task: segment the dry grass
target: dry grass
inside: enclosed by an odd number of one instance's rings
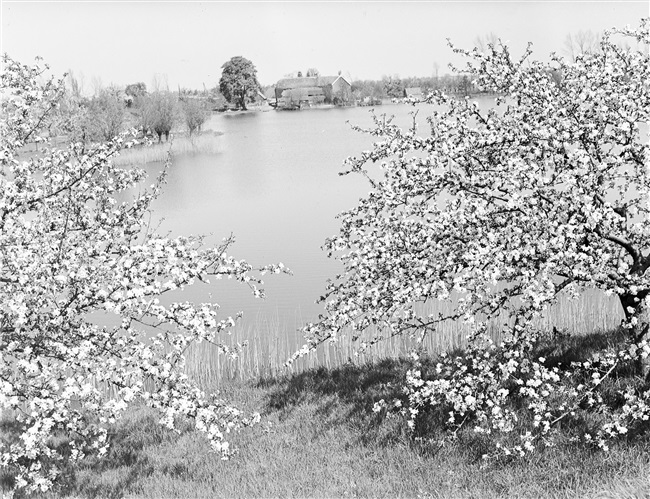
[[[613,482],[602,487],[597,487],[597,492],[592,495],[593,499],[646,499],[650,498],[650,469],[649,475],[644,477],[636,478],[617,478]]]

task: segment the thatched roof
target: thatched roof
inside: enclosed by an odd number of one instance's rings
[[[314,87],[319,86],[318,83],[319,77],[300,77],[298,78],[287,78],[279,80],[276,85],[276,89],[286,89],[295,88]]]
[[[323,86],[331,84],[338,79],[338,76],[321,76],[323,77],[318,77],[318,86]]]
[[[340,76],[325,76],[311,77],[287,78],[279,80],[276,85],[276,89],[306,88],[309,87],[322,87],[332,84],[340,78],[347,82],[349,84],[345,78],[339,75]]]

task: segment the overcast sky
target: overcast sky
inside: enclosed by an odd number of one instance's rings
[[[24,63],[31,62],[36,55],[43,57],[57,75],[71,69],[79,77],[83,74],[84,90],[91,93],[95,83],[122,85],[142,80],[149,88],[156,74],[167,80],[170,87],[211,88],[218,84],[223,63],[237,54],[249,59],[257,66],[259,83],[270,85],[288,73],[315,67],[325,76],[340,71],[354,79],[379,79],[383,75],[432,76],[436,62],[442,74],[448,72],[447,63],[458,61],[446,44],[446,37],[462,48],[470,48],[477,36],[492,32],[508,42],[516,55],[522,53],[528,40],[533,42],[534,57],[545,60],[551,51],[561,52],[567,34],[585,30],[599,31],[615,26],[636,25],[641,17],[650,15],[650,1],[531,1],[341,2],[128,2],[5,1],[1,2],[2,25],[1,51]]]

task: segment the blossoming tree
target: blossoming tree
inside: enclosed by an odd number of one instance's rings
[[[342,214],[340,234],[326,241],[326,250],[342,260],[345,271],[329,284],[325,297],[327,314],[305,328],[307,343],[300,354],[342,334],[351,334],[365,346],[394,334],[433,334],[443,320],[465,320],[471,327],[466,358],[449,358],[438,366],[438,379],[426,381],[417,368],[410,372],[407,383],[412,418],[427,406],[447,407],[450,429],[473,422],[477,431],[513,431],[515,415],[506,408],[507,399],[515,393],[529,404],[535,423],[517,450],[533,449],[536,438],[545,435],[577,405],[598,402],[597,387],[621,363],[636,363],[641,369],[648,354],[650,273],[650,156],[647,125],[650,120],[650,90],[649,23],[646,18],[637,29],[614,30],[603,37],[600,52],[579,56],[572,64],[553,54],[551,63],[530,61],[530,46],[521,59],[513,59],[506,45],[492,45],[486,53],[453,49],[467,57],[465,72],[475,75],[477,88],[496,93],[495,106],[485,111],[469,98],[459,99],[437,91],[426,99],[437,106],[429,118],[430,133],[421,137],[414,126],[404,131],[386,119],[375,119],[375,128],[367,131],[378,139],[371,150],[346,160],[346,172],[366,176],[372,190],[356,207]],[[595,288],[619,297],[629,334],[629,348],[621,352],[603,352],[598,361],[569,369],[572,374],[588,370],[592,381],[572,388],[559,399],[575,401],[554,406],[552,400],[562,389],[560,371],[529,355],[542,334],[535,320],[561,296],[576,296],[583,288]],[[644,390],[625,392],[626,404],[598,434],[599,441],[627,431],[626,423],[643,423],[650,415],[650,386]],[[449,301],[455,311],[447,316],[423,313],[421,305],[436,300]],[[487,322],[505,316],[500,325],[505,339],[497,348],[486,334]],[[634,49],[622,49],[617,38],[625,38]]]
[[[151,187],[130,195],[146,176],[142,169],[114,167],[111,159],[130,144],[127,135],[90,147],[75,143],[64,149],[46,148],[23,160],[21,150],[28,141],[45,141],[39,134],[55,111],[64,90],[63,84],[52,79],[41,85],[43,69],[25,66],[5,56],[1,84],[2,111],[0,121],[0,406],[3,418],[14,418],[19,433],[4,433],[0,439],[0,464],[15,480],[15,487],[35,491],[50,488],[63,461],[79,459],[91,453],[102,455],[108,449],[107,429],[133,401],[139,400],[161,411],[163,424],[173,429],[178,416],[192,417],[198,430],[205,433],[213,448],[227,457],[230,452],[224,433],[254,422],[256,415],[247,416],[222,400],[204,395],[184,373],[184,352],[192,344],[204,341],[219,344],[219,336],[234,324],[233,318],[218,319],[218,304],[181,302],[164,305],[158,298],[198,281],[207,282],[210,277],[235,279],[250,286],[256,295],[261,295],[259,273],[283,271],[282,266],[254,267],[226,255],[231,239],[216,247],[205,247],[201,237],[162,238],[148,227],[150,207],[164,180],[164,173]],[[97,313],[107,313],[116,318],[112,326],[101,326]]]

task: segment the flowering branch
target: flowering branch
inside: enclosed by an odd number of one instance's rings
[[[14,478],[14,488],[38,493],[52,488],[63,464],[91,454],[104,456],[110,443],[107,429],[137,400],[161,411],[161,423],[173,430],[179,417],[193,418],[196,429],[206,435],[213,449],[226,458],[233,453],[226,439],[227,433],[255,423],[260,415],[247,415],[224,401],[206,395],[185,375],[185,354],[190,346],[204,341],[218,344],[218,336],[236,325],[233,317],[218,319],[218,303],[161,302],[161,298],[198,281],[205,283],[211,278],[231,278],[249,286],[254,296],[263,297],[262,274],[289,272],[282,264],[256,267],[227,255],[234,238],[230,237],[217,247],[204,247],[203,237],[162,237],[149,227],[148,214],[166,179],[164,171],[151,187],[134,196],[128,193],[147,177],[143,169],[115,167],[111,159],[135,143],[130,134],[123,134],[104,144],[71,144],[64,150],[47,148],[27,159],[22,159],[24,142],[42,131],[63,92],[63,82],[40,85],[37,80],[42,70],[22,65],[5,55],[0,120],[0,370],[0,412],[14,417],[20,430],[0,437],[0,464]],[[101,326],[96,319],[98,311],[115,317],[116,327]]]

